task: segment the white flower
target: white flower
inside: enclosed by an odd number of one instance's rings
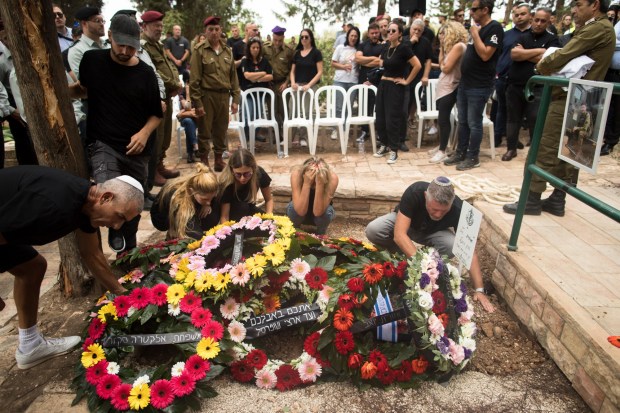
[[[459,343],[465,348],[473,352],[474,351],[476,350],[476,342],[473,338],[460,336],[459,339]]]
[[[239,314],[239,305],[234,298],[230,297],[220,306],[220,312],[222,313],[222,317],[226,319],[231,320],[235,319]]]
[[[134,381],[133,386],[134,387],[138,387],[142,385],[143,384],[149,384],[150,382],[149,376],[148,375],[144,375],[139,377]]]
[[[310,265],[305,261],[300,258],[296,258],[291,262],[290,271],[291,275],[296,279],[301,281],[305,279],[305,275],[309,273],[310,269]]]
[[[229,325],[228,327],[228,331],[230,335],[231,340],[232,340],[238,343],[242,342],[245,338],[246,334],[246,328],[240,322],[236,321],[232,321]]]
[[[418,299],[418,303],[422,309],[427,310],[428,310],[432,309],[433,305],[433,300],[431,294],[425,291],[420,291]]]
[[[473,337],[473,336],[477,330],[475,323],[471,322],[462,325],[461,328],[461,335],[465,337]]]
[[[460,299],[463,295],[463,294],[460,288],[457,288],[452,290],[452,294],[454,299]]]
[[[179,316],[181,310],[180,309],[180,305],[176,305],[168,303],[168,314],[175,317],[178,316]]]
[[[334,290],[335,289],[327,285],[326,284],[320,292],[318,297],[317,302],[322,302],[326,304],[328,303],[331,296]]]
[[[120,366],[115,362],[109,362],[107,368],[107,373],[109,374],[116,375],[118,374],[120,370]]]
[[[179,377],[183,372],[185,368],[185,362],[176,362],[172,367],[171,372],[171,376],[174,377]]]

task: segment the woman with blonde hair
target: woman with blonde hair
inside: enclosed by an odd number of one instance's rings
[[[467,47],[468,33],[462,24],[454,21],[447,21],[439,30],[438,35],[440,42],[439,62],[441,73],[439,77],[436,90],[440,144],[438,149],[429,161],[431,163],[438,163],[442,161],[446,158],[446,150],[451,130],[451,125],[450,116],[457,99],[457,92],[461,76],[461,61]]]
[[[161,231],[167,231],[167,239],[190,237],[196,239],[201,238],[204,232],[218,224],[220,216],[220,208],[218,203],[219,185],[215,173],[207,166],[198,162],[194,173],[171,180],[166,183],[158,195],[151,210],[151,219],[154,226]]]
[[[325,234],[328,226],[335,216],[332,200],[338,185],[339,179],[336,174],[322,158],[310,157],[300,166],[294,166],[291,171],[291,184],[292,198],[287,207],[287,215],[295,225],[305,224],[316,225],[316,234]]]
[[[221,223],[228,221],[229,219],[237,221],[244,216],[250,216],[260,212],[273,213],[274,202],[271,193],[270,185],[271,179],[262,167],[258,166],[255,158],[249,150],[241,148],[231,154],[227,166],[220,176],[220,184],[223,191],[220,200],[221,209],[220,218]],[[265,208],[263,212],[256,206],[257,196],[259,189],[265,202]]]

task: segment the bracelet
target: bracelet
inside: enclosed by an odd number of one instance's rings
[[[486,294],[486,292],[484,288],[482,287],[478,288],[477,289],[476,287],[475,292],[477,292],[481,293]]]

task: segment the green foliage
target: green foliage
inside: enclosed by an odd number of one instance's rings
[[[321,39],[315,38],[317,47],[321,52],[323,57],[323,75],[321,81],[321,85],[332,85],[333,83],[334,71],[331,65],[332,57],[333,56],[335,39],[331,37],[327,38],[323,38]]]
[[[75,21],[74,16],[76,11],[87,4],[82,0],[57,0],[52,3],[58,4],[66,17],[66,26],[71,27]],[[88,2],[89,6],[101,8],[103,7],[104,1],[102,0],[93,0]]]
[[[314,23],[320,21],[327,21],[328,23],[345,22],[349,20],[354,13],[360,13],[369,12],[373,2],[370,0],[327,0],[319,2],[311,0],[304,0],[292,1],[282,0],[285,10],[284,15],[275,14],[277,17],[283,20],[301,15],[302,26],[314,30]]]

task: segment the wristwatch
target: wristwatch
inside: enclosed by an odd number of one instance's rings
[[[475,292],[477,292],[481,293],[486,294],[486,292],[484,288],[482,287],[478,288],[475,288]]]

